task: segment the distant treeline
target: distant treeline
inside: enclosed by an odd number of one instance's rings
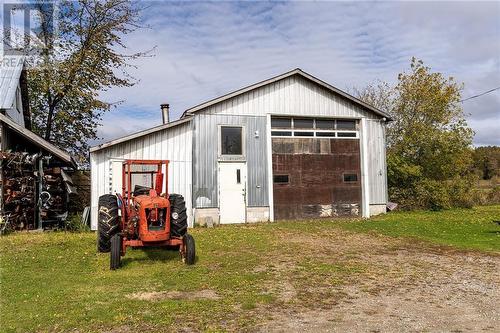
[[[481,147],[475,148],[473,155],[473,165],[475,173],[483,180],[489,180],[495,177],[500,177],[500,146],[485,146]]]

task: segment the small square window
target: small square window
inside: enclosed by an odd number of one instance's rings
[[[221,126],[221,155],[243,155],[242,138],[242,127],[233,127]]]
[[[312,129],[314,125],[313,119],[298,119],[294,118],[294,128],[303,129]]]
[[[337,125],[337,129],[340,130],[355,130],[356,128],[356,121],[354,120],[338,120],[336,121]]]
[[[291,128],[291,118],[271,118],[271,127],[274,128]]]
[[[274,175],[273,178],[274,183],[283,184],[288,184],[289,182],[289,175]]]
[[[358,181],[358,177],[357,174],[344,174],[343,176],[344,182],[356,182]]]

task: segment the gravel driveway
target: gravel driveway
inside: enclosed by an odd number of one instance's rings
[[[286,272],[290,270],[290,265],[283,263],[277,280],[286,301],[282,308],[263,309],[270,317],[255,329],[264,332],[500,332],[500,255],[475,252],[467,252],[433,246],[423,243],[372,235],[350,234],[339,231],[324,235],[326,239],[296,237],[292,234],[283,236],[289,241],[305,242],[305,250],[333,261],[344,261],[369,267],[363,274],[353,275],[346,283],[332,287],[336,300],[330,304],[323,302],[316,307],[293,301],[295,294],[302,291],[286,282]]]

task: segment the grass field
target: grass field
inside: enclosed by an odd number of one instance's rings
[[[21,233],[8,235],[0,239],[1,332],[54,332],[65,331],[88,332],[101,331],[124,332],[147,331],[170,331],[180,327],[186,330],[221,331],[254,330],[265,322],[272,322],[277,311],[289,311],[294,314],[321,308],[329,309],[346,297],[345,287],[358,284],[363,292],[375,292],[382,287],[370,283],[401,274],[397,264],[388,268],[375,259],[367,260],[374,252],[386,256],[410,245],[412,238],[424,240],[418,250],[432,248],[437,244],[478,251],[500,252],[500,227],[492,223],[492,219],[500,219],[500,205],[465,210],[431,212],[393,213],[367,221],[355,220],[329,220],[268,223],[191,230],[197,244],[197,262],[193,267],[181,264],[178,253],[156,249],[128,251],[119,270],[109,271],[109,255],[96,253],[94,233]]]
[[[395,237],[403,237],[414,238],[438,244],[452,246],[464,249],[473,249],[487,251],[500,251],[500,226],[492,222],[495,220],[500,221],[500,205],[476,207],[472,209],[458,209],[446,211],[432,211],[398,212],[372,218],[369,222],[363,221],[355,221],[341,225],[349,230],[355,231],[377,233]]]

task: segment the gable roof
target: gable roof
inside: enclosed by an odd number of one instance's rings
[[[50,153],[58,158],[62,161],[76,168],[78,166],[71,156],[71,155],[50,143],[29,130],[21,126],[13,121],[8,117],[0,113],[0,121],[19,134],[25,138],[26,140]]]
[[[353,96],[317,78],[310,74],[305,72],[299,68],[260,82],[248,86],[216,98],[200,104],[188,109],[183,113],[182,117],[192,114],[213,105],[253,90],[261,87],[281,80],[294,75],[298,75],[326,89],[351,101],[365,109],[376,114],[381,117],[385,117],[388,121],[392,120],[389,114],[372,106]]]
[[[123,142],[141,137],[159,131],[177,126],[185,123],[191,121],[192,117],[184,117],[180,119],[175,121],[174,121],[151,128],[144,130],[122,137],[94,146],[90,148],[90,152],[98,151],[107,147],[115,145]]]
[[[342,96],[348,99],[367,110],[376,114],[381,117],[385,117],[387,121],[392,120],[387,113],[376,108],[341,90],[297,68],[293,70],[266,80],[257,83],[240,89],[192,107],[184,111],[180,119],[172,122],[141,131],[91,147],[89,152],[94,152],[120,143],[166,129],[180,125],[191,120],[193,113],[200,111],[205,108],[218,103],[258,88],[286,78],[295,75],[299,75],[321,86],[334,93]]]

